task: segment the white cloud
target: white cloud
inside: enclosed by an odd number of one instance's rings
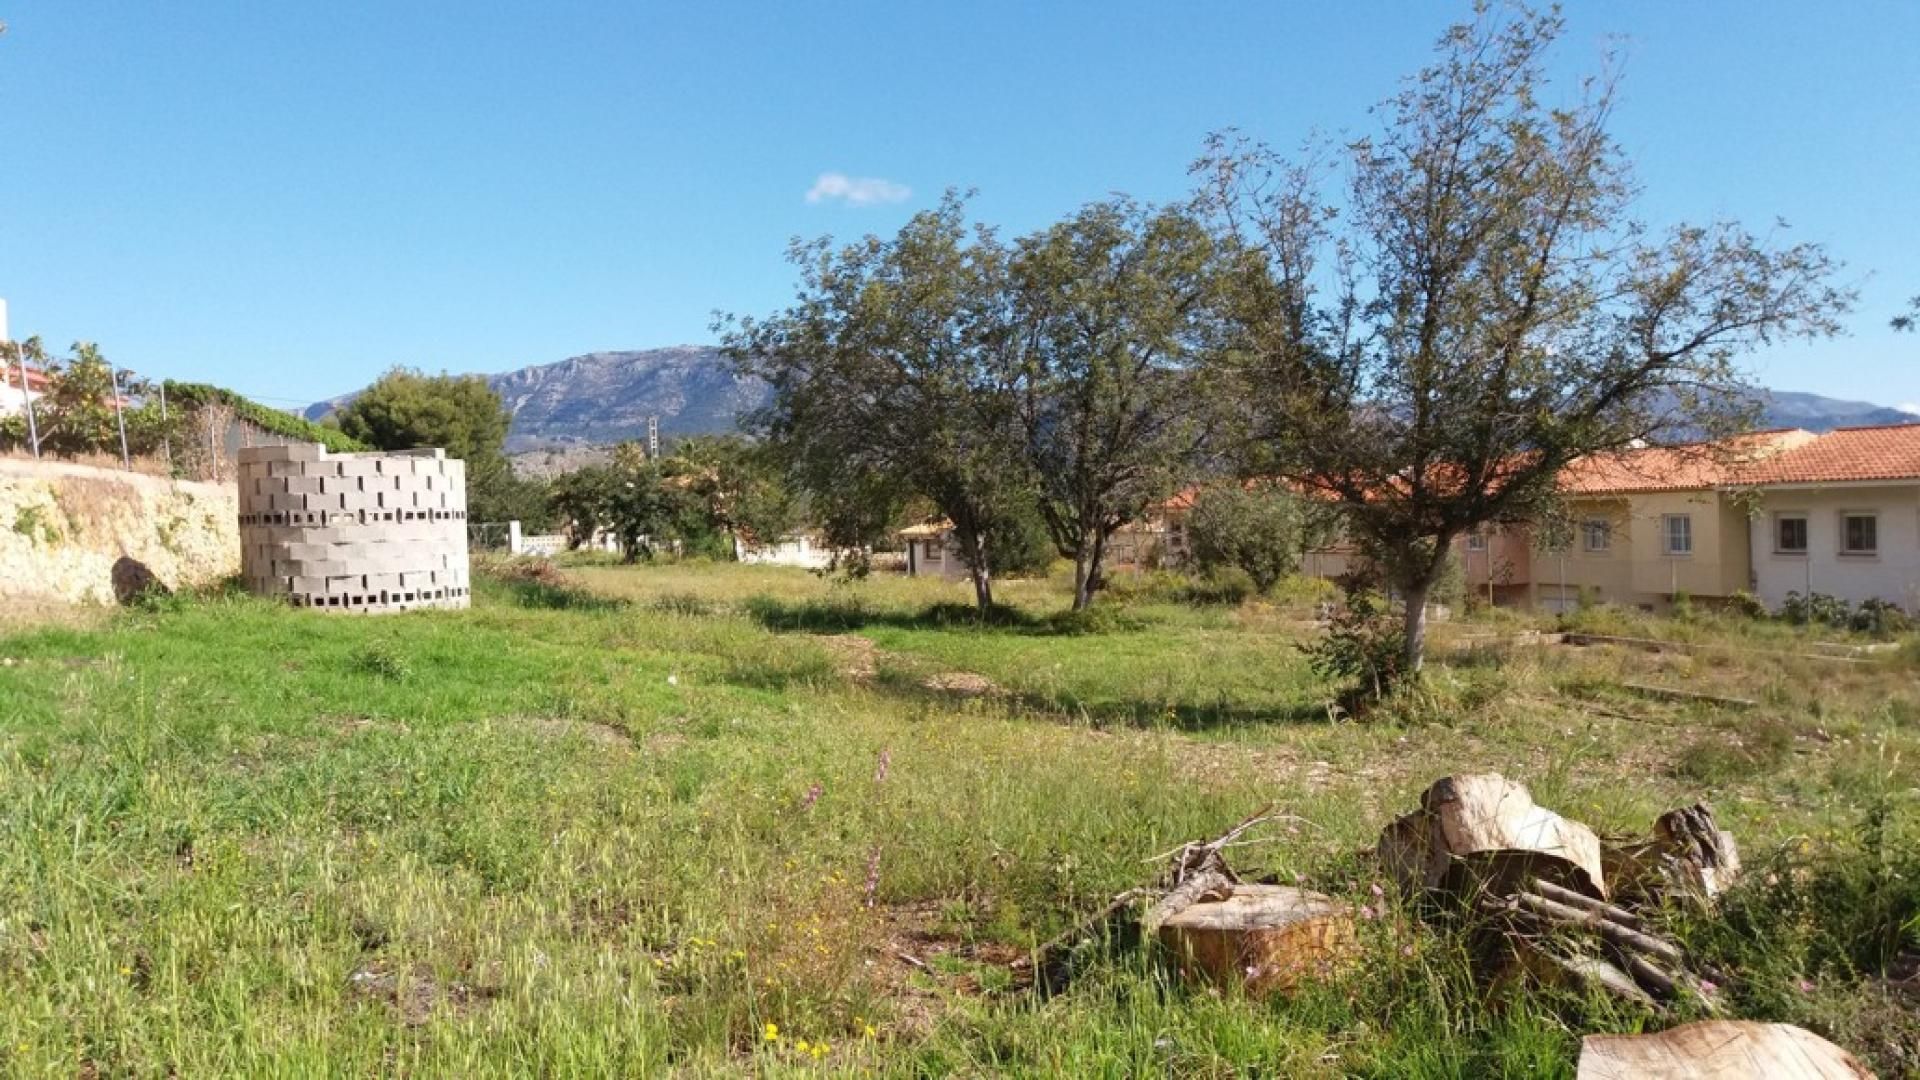
[[[868,177],[852,177],[840,172],[821,173],[806,194],[807,203],[837,201],[856,207],[902,202],[911,196],[911,188],[888,179]]]
[[[1894,406],[1897,410],[1911,415],[1920,416],[1920,403],[1910,402],[1901,404]]]

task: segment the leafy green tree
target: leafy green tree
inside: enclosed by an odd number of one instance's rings
[[[542,505],[538,490],[515,477],[503,450],[512,416],[497,393],[479,375],[427,375],[415,370],[395,367],[371,385],[331,418],[346,435],[381,450],[440,448],[466,462],[469,518],[479,522],[509,521]]]
[[[570,548],[577,549],[602,529],[611,527],[606,508],[606,495],[612,482],[608,467],[596,465],[580,468],[553,478],[548,485],[546,496],[550,520],[566,532]]]
[[[1187,535],[1195,561],[1205,571],[1234,567],[1246,573],[1260,592],[1266,592],[1282,579],[1296,573],[1304,554],[1332,538],[1330,514],[1273,484],[1256,485],[1221,485],[1205,488],[1196,497],[1187,517]]]
[[[1007,252],[989,229],[968,227],[963,198],[950,192],[937,209],[919,213],[891,240],[872,236],[835,250],[826,240],[796,244],[789,255],[802,278],[794,305],[764,319],[723,318],[718,325],[724,348],[739,370],[765,380],[772,388],[772,403],[754,420],[782,450],[801,489],[814,498],[832,542],[847,547],[874,540],[872,530],[892,520],[907,496],[924,494],[952,524],[982,611],[993,603],[989,539],[999,522],[1031,498],[1014,431],[1014,398],[1005,380]]]
[[[71,357],[63,360],[41,356],[49,378],[45,395],[35,403],[42,447],[61,453],[101,452],[118,449],[118,426],[115,414],[116,393],[112,369],[96,345],[88,342],[75,342]]]
[[[601,484],[599,514],[605,525],[618,537],[625,562],[633,563],[642,557],[651,559],[657,544],[669,538],[681,507],[666,485],[658,462],[648,457],[643,446],[634,442],[625,442],[615,447],[608,465],[596,472]]]
[[[1074,610],[1086,609],[1103,583],[1103,562],[1110,536],[1168,496],[1198,469],[1209,442],[1208,410],[1191,407],[1208,396],[1207,372],[1226,341],[1223,331],[1227,292],[1220,244],[1199,219],[1181,208],[1148,209],[1118,198],[1085,207],[1067,220],[1020,240],[1011,263],[1009,352],[1028,468],[1037,488],[1039,510],[1061,556],[1074,560]]]
[[[800,524],[799,504],[783,483],[778,463],[769,448],[736,435],[690,437],[679,442],[661,465],[666,476],[684,494],[690,519],[690,529],[725,538],[727,557],[732,557],[735,538],[773,542]]]
[[[1772,247],[1732,222],[1649,231],[1629,214],[1635,189],[1628,163],[1608,132],[1614,83],[1590,79],[1571,103],[1548,105],[1542,64],[1563,23],[1558,14],[1482,5],[1475,21],[1452,28],[1438,44],[1438,58],[1378,110],[1383,128],[1344,147],[1344,190],[1323,196],[1324,159],[1294,164],[1253,143],[1217,135],[1196,170],[1208,178],[1202,199],[1222,227],[1258,247],[1264,262],[1243,275],[1239,389],[1225,399],[1260,421],[1252,432],[1278,473],[1341,509],[1345,530],[1378,564],[1404,607],[1403,675],[1417,675],[1424,652],[1426,603],[1455,537],[1480,526],[1524,520],[1553,499],[1557,473],[1576,456],[1677,439],[1683,431],[1732,432],[1747,425],[1749,402],[1733,361],[1743,350],[1778,337],[1832,334],[1852,295],[1830,284],[1835,264],[1818,245]]]

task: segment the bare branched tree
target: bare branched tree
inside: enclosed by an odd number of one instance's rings
[[[1272,469],[1341,508],[1347,532],[1379,565],[1405,605],[1405,672],[1418,672],[1424,648],[1426,602],[1456,536],[1486,524],[1524,520],[1552,501],[1556,473],[1575,457],[1691,434],[1732,432],[1747,423],[1751,401],[1734,362],[1742,352],[1776,337],[1830,335],[1853,297],[1830,282],[1836,265],[1817,245],[1772,245],[1732,222],[1652,231],[1631,217],[1631,168],[1608,131],[1616,85],[1610,76],[1587,79],[1570,105],[1544,104],[1543,57],[1563,28],[1558,14],[1483,5],[1472,22],[1451,28],[1438,43],[1436,60],[1379,109],[1379,133],[1293,162],[1231,134],[1216,136],[1195,168],[1204,181],[1200,204],[1263,257],[1243,276],[1246,329],[1239,395]]]

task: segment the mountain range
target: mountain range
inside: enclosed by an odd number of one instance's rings
[[[510,452],[612,443],[647,436],[648,417],[657,417],[663,437],[735,431],[739,414],[765,404],[768,389],[759,381],[734,373],[716,347],[677,346],[644,350],[596,352],[486,377],[513,415],[508,444]],[[1836,399],[1810,393],[1764,390],[1762,427],[1798,427],[1822,433],[1834,428],[1920,421],[1920,415],[1870,403]],[[303,415],[316,420],[352,401],[352,393],[310,405]]]

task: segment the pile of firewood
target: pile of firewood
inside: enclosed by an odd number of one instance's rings
[[[1464,926],[1480,972],[1496,987],[1522,980],[1605,991],[1658,1011],[1683,1000],[1710,1014],[1718,1012],[1710,985],[1726,979],[1656,931],[1652,913],[1676,904],[1708,911],[1741,872],[1737,846],[1704,802],[1662,814],[1646,838],[1603,838],[1585,825],[1537,805],[1523,785],[1493,774],[1444,777],[1425,791],[1418,808],[1386,826],[1373,853],[1381,869],[1426,916]],[[1254,996],[1287,992],[1359,957],[1355,904],[1270,880],[1244,881],[1229,865],[1225,854],[1259,827],[1281,820],[1269,807],[1211,841],[1188,843],[1162,857],[1165,868],[1155,885],[1122,892],[1101,912],[1038,949],[1030,960],[1037,985],[1062,990],[1088,951],[1157,943],[1185,977],[1238,988]],[[1585,1080],[1635,1076],[1759,1076],[1845,1078],[1869,1075],[1844,1050],[1790,1025],[1711,1020],[1645,1036],[1588,1036],[1578,1073]]]
[[[1716,825],[1710,806],[1698,804],[1660,816],[1649,839],[1605,842],[1589,828],[1534,803],[1525,786],[1494,774],[1448,777],[1429,787],[1418,808],[1385,828],[1376,849],[1383,870],[1430,910],[1469,920],[1478,959],[1497,980],[1525,976],[1550,982],[1586,984],[1649,1006],[1689,998],[1712,1011],[1712,1000],[1701,992],[1700,978],[1718,973],[1694,971],[1679,944],[1653,933],[1644,914],[1670,902],[1710,906],[1739,873],[1739,856],[1732,836]]]

